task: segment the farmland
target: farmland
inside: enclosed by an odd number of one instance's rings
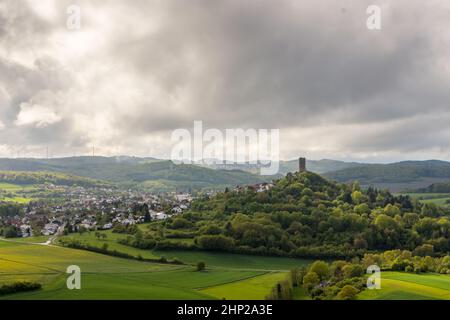
[[[101,248],[105,243],[108,244],[108,249],[112,250],[116,250],[136,257],[140,256],[149,259],[164,257],[170,260],[176,258],[188,264],[194,264],[200,261],[204,261],[209,266],[233,268],[244,268],[261,269],[270,271],[275,270],[281,270],[285,271],[291,268],[306,265],[312,262],[312,260],[304,259],[297,259],[281,257],[259,256],[240,254],[225,253],[201,251],[173,250],[168,251],[158,250],[151,250],[139,249],[118,243],[117,240],[125,238],[130,235],[114,233],[110,231],[100,231],[100,233],[106,234],[106,239],[98,239],[93,232],[87,232],[82,234],[76,233],[61,237],[62,240],[77,240],[82,243]],[[139,227],[145,230],[146,223]]]
[[[8,202],[14,202],[22,204],[26,204],[33,199],[27,196],[27,195],[36,189],[33,185],[21,185],[9,183],[0,183],[0,200]]]
[[[35,281],[43,284],[42,290],[2,297],[16,299],[218,299],[225,297],[229,299],[244,298],[235,292],[248,293],[247,299],[263,299],[270,289],[285,273],[281,271],[277,272],[271,272],[263,269],[276,267],[275,263],[264,257],[256,257],[251,265],[245,266],[245,259],[234,263],[235,268],[226,268],[222,265],[213,267],[208,265],[205,271],[199,272],[191,265],[176,265],[152,263],[112,257],[80,250],[71,249],[57,246],[50,246],[35,244],[4,241],[0,240],[0,284],[10,283],[14,281]],[[65,282],[66,276],[65,271],[68,265],[78,265],[82,271],[82,290],[67,290]],[[212,260],[218,264],[222,261],[227,261],[230,257],[226,255],[213,256]],[[286,268],[294,262],[287,262],[283,260],[278,265]],[[306,262],[301,260],[295,260],[300,264]],[[193,260],[200,256],[191,256]],[[202,258],[208,258],[206,253]]]
[[[365,300],[425,300],[446,299],[450,299],[450,275],[430,274],[418,274],[394,272],[382,272],[381,290],[366,290],[358,295],[358,299]]]
[[[439,206],[450,206],[450,194],[446,193],[406,193],[403,195],[409,195],[412,199],[416,199],[425,204],[428,203],[432,203]]]

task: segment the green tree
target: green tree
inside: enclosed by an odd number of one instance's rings
[[[306,290],[310,291],[312,289],[320,283],[320,279],[318,275],[314,272],[310,271],[304,276],[303,281],[303,286]]]
[[[434,246],[429,244],[423,244],[423,245],[416,247],[413,253],[416,256],[426,257],[427,256],[432,256],[434,252]]]
[[[205,262],[201,261],[197,263],[196,269],[197,271],[201,271],[205,270],[206,266]]]
[[[315,261],[311,266],[309,270],[311,272],[313,272],[318,275],[318,276],[322,281],[330,277],[330,269],[327,263],[319,260],[320,261]]]
[[[349,285],[345,285],[337,295],[337,299],[342,300],[353,300],[359,292],[359,290],[353,286]]]
[[[353,191],[351,195],[352,199],[352,202],[356,204],[359,204],[361,201],[363,195],[362,194],[360,191]]]

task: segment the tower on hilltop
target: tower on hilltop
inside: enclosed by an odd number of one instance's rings
[[[299,172],[306,172],[306,158],[302,157],[300,157],[299,160]]]

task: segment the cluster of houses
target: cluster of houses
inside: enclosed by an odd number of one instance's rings
[[[271,182],[262,182],[264,183],[253,184],[255,185],[242,186],[238,186],[233,190],[236,192],[242,192],[250,190],[252,190],[259,193],[262,192],[267,191],[274,187],[275,184]]]
[[[158,195],[132,190],[122,191],[109,189],[74,187],[58,188],[60,199],[55,205],[53,201],[31,202],[23,207],[23,215],[11,217],[0,217],[0,226],[15,226],[19,237],[27,237],[40,234],[48,236],[56,234],[61,226],[67,227],[70,232],[75,232],[83,228],[89,230],[103,230],[112,229],[116,224],[129,225],[138,224],[153,220],[164,220],[174,215],[180,214],[189,208],[192,197],[189,193],[173,193]]]

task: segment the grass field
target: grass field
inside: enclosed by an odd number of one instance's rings
[[[51,237],[47,236],[39,235],[41,236],[36,236],[21,238],[15,238],[9,240],[11,241],[25,243],[45,243]]]
[[[396,272],[383,272],[382,275],[381,290],[366,290],[358,295],[358,299],[365,300],[423,300],[450,299],[450,275],[430,274],[416,274]]]
[[[7,183],[0,182],[0,190],[9,191],[19,191],[28,190],[32,190],[36,187],[32,185],[22,185]]]
[[[244,293],[248,299],[263,299],[269,292],[271,287],[285,275],[284,271],[270,272],[263,270],[278,266],[285,268],[294,262],[287,263],[283,258],[278,264],[270,260],[278,258],[252,257],[256,260],[248,264],[246,258],[232,263],[225,261],[237,258],[233,255],[213,255],[212,261],[218,262],[216,266],[207,265],[207,269],[201,272],[195,271],[195,267],[191,265],[176,265],[151,263],[108,256],[85,251],[56,246],[49,246],[24,242],[12,242],[0,240],[0,285],[17,281],[35,281],[43,284],[43,289],[35,292],[22,293],[1,297],[1,299],[219,299],[223,297],[229,299],[244,298]],[[82,290],[68,290],[65,283],[67,276],[65,272],[68,265],[76,265],[80,267],[82,272]],[[209,254],[205,256],[192,256],[193,261],[199,257],[207,258]],[[291,259],[303,265],[306,261]],[[232,264],[234,268],[228,268],[226,264]]]
[[[33,200],[34,199],[24,196],[23,192],[27,191],[31,191],[35,189],[35,186],[31,185],[20,185],[8,183],[4,183],[0,182],[0,200],[8,202],[14,202],[22,204],[26,204]]]
[[[71,234],[67,236],[62,237],[62,239],[71,240],[76,240],[86,244],[100,248],[106,243],[108,246],[108,250],[115,250],[132,255],[136,257],[140,255],[144,258],[151,259],[155,258],[159,258],[159,256],[156,256],[152,251],[139,249],[124,245],[118,243],[117,240],[126,238],[130,235],[124,234],[114,233],[110,230],[105,231],[100,232],[106,234],[107,238],[99,240],[95,235],[95,232],[86,232],[82,234],[76,233]]]
[[[0,285],[20,281],[34,281],[43,284],[43,290],[0,297],[0,299],[224,299],[264,299],[276,283],[285,278],[289,268],[306,264],[311,262],[307,260],[201,252],[165,252],[167,257],[173,255],[190,262],[207,261],[206,271],[198,272],[192,264],[177,265],[154,263],[118,258],[75,249],[24,242],[15,242],[0,240]],[[403,299],[450,299],[450,275],[428,274],[416,274],[400,272],[382,272],[381,290],[365,290],[358,295],[358,299],[394,300]],[[68,275],[65,272],[68,265],[78,265],[82,272],[82,290],[67,290],[65,282]],[[301,287],[295,289],[294,299],[309,299]],[[160,256],[160,252],[150,252],[155,256]],[[46,240],[39,237],[35,240]]]
[[[271,272],[266,274],[244,280],[206,288],[200,291],[202,292],[219,299],[238,300],[243,300],[247,299],[256,300],[264,300],[276,282],[285,279],[287,273],[283,272]]]
[[[450,201],[450,194],[446,193],[405,193],[402,195],[409,195],[411,198],[416,199],[423,203],[433,203],[440,206],[450,206],[450,203],[447,201]]]
[[[171,260],[177,258],[188,264],[195,264],[200,261],[204,261],[209,266],[232,268],[245,268],[250,269],[271,271],[288,270],[294,267],[310,264],[313,260],[288,258],[280,257],[269,257],[249,255],[225,253],[198,251],[188,251],[176,250],[164,251],[146,250],[135,248],[117,243],[117,239],[125,238],[129,235],[114,233],[109,230],[107,231],[100,231],[108,236],[105,240],[100,240],[95,236],[95,232],[87,232],[82,234],[76,233],[61,238],[68,239],[77,240],[89,245],[101,248],[105,242],[108,244],[108,250],[115,250],[129,254],[136,257],[139,255],[145,258],[156,258],[165,257]],[[140,228],[147,228],[144,224]]]

